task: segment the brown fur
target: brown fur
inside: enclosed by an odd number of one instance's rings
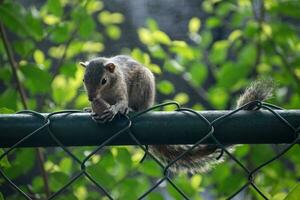
[[[140,111],[150,107],[154,104],[155,92],[155,82],[154,77],[150,70],[145,67],[133,59],[127,56],[114,56],[116,57],[109,58],[99,57],[85,63],[86,71],[85,70],[84,81],[89,98],[92,103],[92,110],[98,115],[97,118],[104,121],[111,121],[118,112],[126,114],[129,109],[133,111]],[[103,78],[107,78],[107,83],[101,86],[101,81]],[[102,106],[110,105],[104,109],[97,108],[94,106]],[[112,63],[115,67],[113,71],[109,70]],[[94,102],[100,100],[104,102],[100,104]]]
[[[128,108],[136,112],[144,110],[150,107],[154,104],[155,92],[155,84],[154,77],[150,70],[128,56],[116,56],[111,58],[96,58],[88,62],[83,63],[86,67],[85,78],[85,84],[89,97],[92,101],[92,110],[98,115],[98,119],[111,121],[118,111],[126,114]],[[193,173],[203,172],[208,170],[216,164],[222,162],[223,158],[216,160],[221,151],[216,145],[209,145],[201,144],[196,147],[190,152],[169,167],[173,172],[178,170]],[[258,100],[263,100],[270,97],[272,91],[270,82],[264,81],[257,81],[250,86],[238,100],[237,108],[251,101]],[[191,148],[193,145],[150,145],[150,151],[159,159],[166,164],[171,162],[184,152]],[[113,63],[115,67],[113,73],[105,70],[105,66],[109,63]],[[107,84],[101,85],[100,83],[103,77],[107,78]],[[233,147],[228,147],[228,151],[233,151]],[[249,107],[245,109],[250,110],[254,108]]]

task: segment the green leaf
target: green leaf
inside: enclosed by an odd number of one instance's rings
[[[76,73],[77,71],[77,67],[79,67],[75,64],[77,63],[71,62],[67,62],[61,66],[59,70],[61,74],[65,75],[67,77],[75,78]]]
[[[229,2],[224,2],[218,6],[217,10],[217,14],[220,18],[225,17],[226,17],[226,14],[227,16],[229,12],[235,9],[235,5],[233,3]]]
[[[96,26],[94,21],[92,17],[88,15],[86,15],[84,21],[83,19],[79,25],[79,33],[81,37],[86,38],[87,38],[93,34]]]
[[[155,192],[151,192],[148,196],[147,194],[147,199],[150,200],[164,200],[165,198],[164,197],[161,193]]]
[[[37,64],[43,64],[45,60],[45,58],[44,54],[40,49],[39,51],[38,49],[34,51],[33,55],[34,59]]]
[[[33,94],[41,93],[45,93],[49,92],[51,80],[51,76],[47,71],[43,70],[38,67],[34,65],[29,64],[27,65],[22,65],[20,69],[24,75],[25,78],[24,83],[25,87],[30,90]]]
[[[114,40],[118,40],[121,36],[121,30],[118,26],[112,25],[108,25],[110,26],[107,26],[105,30],[107,34],[110,38]]]
[[[35,48],[35,44],[30,40],[26,39],[25,40],[21,40],[13,42],[13,47],[14,51],[18,53],[21,57],[25,57],[26,56],[30,53],[33,52],[31,51]]]
[[[12,78],[12,73],[9,67],[7,66],[2,66],[4,67],[0,68],[0,77],[1,81],[2,81],[6,84],[4,85],[9,85],[12,83],[10,82]]]
[[[87,11],[90,15],[91,14],[98,11],[102,10],[104,6],[104,3],[100,1],[89,1],[86,6]]]
[[[1,107],[0,110],[0,114],[12,114],[16,112],[14,110],[3,107]],[[0,152],[0,154],[1,154],[1,153]]]
[[[204,82],[207,77],[208,72],[206,66],[205,66],[201,63],[194,63],[191,67],[191,69],[189,71],[190,77],[191,75],[191,80],[192,84],[199,87]]]
[[[170,60],[166,61],[164,65],[164,69],[174,74],[180,74],[184,71],[184,67],[177,62],[178,61],[171,59],[173,60]]]
[[[34,177],[34,178],[31,185],[32,187],[33,192],[36,192],[37,193],[41,191],[43,187],[43,180],[41,176],[36,176],[38,177]]]
[[[260,165],[265,162],[265,158],[269,155],[272,155],[274,153],[271,148],[270,146],[262,145],[251,145],[249,151],[251,151],[252,156],[251,157],[251,162],[256,166]]]
[[[142,179],[132,178],[130,177],[128,178],[122,182],[122,186],[119,187],[117,191],[119,191],[119,197],[118,195],[117,199],[138,199],[138,198],[142,193],[144,191],[149,187],[149,183],[148,183],[147,179]]]
[[[149,47],[149,52],[150,50],[151,56],[153,56],[155,58],[162,59],[166,58],[166,54],[163,48],[162,49],[160,45],[154,45]]]
[[[199,188],[193,189],[195,188],[191,187],[191,183],[189,179],[188,179],[186,175],[182,174],[182,175],[177,176],[174,181],[177,186],[187,195],[190,197],[191,196],[199,192]],[[169,183],[167,186],[167,189],[172,196],[173,197],[176,199],[182,199],[182,197]]]
[[[188,46],[186,42],[182,41],[172,41],[172,42],[171,46],[170,51],[177,54],[178,55],[182,56],[182,57],[187,59],[189,60],[193,60],[195,57],[193,50],[190,46]]]
[[[162,72],[159,66],[155,64],[149,63],[151,64],[149,64],[146,66],[149,70],[150,68],[150,71],[156,74],[161,74]]]
[[[15,4],[9,3],[3,3],[5,4],[0,4],[0,13],[1,13],[0,17],[0,21],[7,27],[14,32],[20,35],[20,36],[29,35],[34,35],[34,33],[27,25],[24,21],[20,20],[26,18],[26,16],[23,16],[22,11],[23,8],[18,4],[14,3]]]
[[[150,46],[154,44],[154,42],[155,44],[154,39],[151,32],[148,29],[144,28],[139,28],[138,30],[138,34],[140,41],[146,45],[150,45]]]
[[[71,14],[72,20],[72,22],[76,23],[80,23],[84,20],[87,15],[87,12],[84,7],[80,6],[76,7],[75,6],[75,9],[73,9]]]
[[[286,197],[286,193],[282,192],[280,193],[278,193],[274,195],[271,199],[272,200],[282,200]]]
[[[221,22],[220,18],[214,17],[209,17],[206,21],[206,26],[209,28],[216,28],[216,27],[220,26]]]
[[[28,28],[29,30],[30,28],[30,34],[37,40],[41,40],[43,38],[44,30],[42,25],[42,21],[40,17],[36,14],[36,10],[32,9],[26,16],[25,19],[25,23]]]
[[[250,38],[254,36],[254,35],[258,33],[259,29],[259,26],[257,22],[255,21],[249,20],[246,24],[246,26],[244,30],[245,35]]]
[[[296,18],[296,19],[300,19],[300,13],[299,15],[300,6],[299,2],[295,1],[280,1],[280,3],[274,4],[276,5],[272,7],[272,12],[276,15],[284,15]]]
[[[7,168],[11,166],[8,160],[7,156],[4,156],[0,161],[0,167]],[[4,152],[4,150],[0,148],[0,155],[1,157]],[[0,113],[2,113],[1,110]]]
[[[69,179],[68,175],[65,174],[61,172],[56,172],[52,173],[49,177],[49,185],[51,189],[51,190],[56,191],[57,191],[63,187],[69,180]]]
[[[43,16],[43,20],[45,24],[50,25],[55,25],[59,23],[61,21],[60,18],[56,17],[58,16],[53,15],[49,14],[51,15],[47,15]]]
[[[198,103],[194,105],[193,104],[192,109],[193,109],[197,111],[205,110],[205,108],[200,104]]]
[[[217,165],[212,171],[212,178],[215,182],[215,184],[220,184],[224,183],[224,180],[225,182],[227,178],[231,175],[231,171],[229,170],[231,170],[229,166],[224,164],[220,164],[222,165]]]
[[[6,175],[12,179],[12,180],[20,176],[21,175],[25,174],[29,171],[34,167],[36,157],[35,156],[36,154],[33,148],[29,149],[30,148],[18,150],[14,152],[15,154],[14,160],[10,159],[10,163],[12,167],[6,169],[5,171]]]
[[[70,79],[65,77],[62,75],[58,75],[53,81],[51,87],[52,85],[52,90],[53,98],[56,103],[60,105],[63,105],[72,100],[76,95],[76,87],[72,86],[71,87]]]
[[[256,53],[256,48],[254,44],[250,44],[246,45],[241,49],[239,54],[238,57],[238,64],[241,65],[248,66],[247,70],[245,71],[249,71],[254,64],[255,63]]]
[[[235,30],[231,32],[228,38],[228,39],[230,42],[234,42],[236,40],[240,37],[241,37],[243,33],[242,32],[241,30]]]
[[[214,8],[213,7],[213,1],[203,1],[202,5],[202,9],[207,13],[209,13],[213,12]]]
[[[131,56],[138,61],[143,64],[147,66],[151,63],[151,59],[149,55],[147,53],[143,53],[140,49],[136,48],[135,47],[131,53]]]
[[[174,101],[178,102],[180,105],[183,105],[189,102],[189,96],[185,93],[179,93],[174,97]]]
[[[163,80],[159,82],[157,86],[160,93],[167,95],[168,95],[174,92],[174,88],[173,84],[169,81],[165,80]]]
[[[82,51],[90,53],[98,53],[103,51],[104,49],[105,48],[103,43],[91,41],[87,41],[89,42],[85,42],[82,47]],[[81,50],[81,48],[78,52],[78,53],[82,53],[80,52]]]
[[[249,151],[250,147],[249,149],[249,145],[240,145],[242,146],[238,146],[236,149],[235,154],[239,157],[241,158],[247,155]]]
[[[81,94],[76,98],[75,103],[75,108],[78,109],[82,109],[88,106],[89,104],[89,102],[86,94],[82,93],[84,94]]]
[[[77,40],[73,41],[69,44],[69,46],[67,50],[66,56],[68,59],[72,58],[77,55],[82,53],[82,51],[86,51],[86,47],[87,48],[92,45],[90,45],[87,43],[83,43],[80,41],[75,41]],[[91,48],[90,50],[92,50]]]
[[[134,48],[131,53],[131,56],[136,60],[142,63],[144,63],[144,61],[143,52],[138,48]]]
[[[5,200],[3,195],[0,191],[0,200]]]
[[[129,149],[123,148],[117,148],[117,152],[116,161],[120,164],[118,165],[123,165],[127,170],[131,168],[132,164],[131,160],[131,156],[128,150]]]
[[[159,43],[163,44],[168,45],[171,43],[171,40],[167,34],[161,31],[157,30],[152,33],[154,35],[152,35],[154,40]]]
[[[238,81],[245,77],[246,73],[244,72],[247,67],[249,66],[244,67],[244,65],[240,65],[233,63],[229,61],[230,62],[225,62],[217,72],[218,85],[222,87],[230,89],[230,88],[234,87],[234,85],[238,83]]]
[[[0,93],[0,105],[12,110],[17,110],[17,102],[18,98],[17,95],[17,91],[14,89],[9,88],[7,89],[3,92],[2,93],[1,95]]]
[[[300,195],[300,183],[297,183],[294,187],[288,194],[284,200],[298,200]]]
[[[48,53],[52,58],[56,58],[57,59],[61,58],[65,49],[65,46],[64,45],[60,45],[58,46],[53,46],[49,48]]]
[[[227,51],[229,46],[229,42],[226,40],[222,40],[215,42],[213,45],[211,52],[209,56],[210,61],[215,64],[219,64],[223,62],[227,57]]]
[[[124,16],[120,13],[111,13],[108,11],[103,11],[99,13],[98,17],[98,21],[104,25],[121,24],[124,20]]]
[[[50,13],[55,15],[56,16],[61,17],[63,13],[63,9],[61,4],[60,1],[61,0],[48,0],[46,5],[48,10]]]
[[[86,187],[82,186],[78,186],[80,187],[76,188],[76,191],[74,191],[75,196],[80,200],[88,199],[86,198],[89,196],[88,189],[87,191]]]
[[[198,189],[201,183],[202,179],[201,175],[199,175],[195,174],[197,175],[193,175],[191,179],[191,185],[196,191]]]
[[[189,31],[191,33],[197,33],[199,30],[201,26],[201,20],[199,18],[195,17],[194,17],[192,18],[191,18],[188,25]]]
[[[209,99],[214,106],[218,109],[225,109],[225,107],[229,98],[229,96],[228,94],[223,88],[219,87],[214,87],[209,90]]]
[[[147,18],[146,20],[147,26],[151,31],[155,31],[159,29],[159,27],[157,23],[154,19],[150,18]]]
[[[60,161],[59,166],[60,170],[66,174],[70,174],[72,168],[73,162],[71,158],[64,158]]]
[[[70,33],[69,28],[67,23],[60,23],[60,24],[53,28],[53,29],[50,34],[50,38],[53,42],[57,43],[61,43],[66,41],[70,36]]]
[[[87,170],[91,175],[99,184],[104,185],[107,187],[111,187],[115,182],[116,181],[114,176],[110,175],[107,171],[108,170],[106,169],[111,166],[106,166],[107,168],[102,168],[96,165],[92,165],[87,168]]]
[[[206,31],[202,31],[201,34],[201,44],[204,48],[208,48],[208,47],[211,43],[213,41],[213,37],[211,33],[212,32]]]
[[[160,177],[162,174],[160,166],[152,160],[147,160],[143,162],[140,168],[138,168],[139,171],[149,176],[154,177]]]

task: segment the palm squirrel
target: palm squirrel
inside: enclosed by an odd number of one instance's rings
[[[106,122],[111,121],[117,113],[127,114],[129,110],[137,112],[142,111],[150,107],[154,104],[155,94],[155,81],[154,76],[150,70],[129,56],[118,55],[110,58],[101,57],[95,58],[89,61],[79,63],[85,68],[84,83],[92,109],[92,118]],[[201,144],[169,167],[173,171],[184,171],[192,173],[204,172],[208,170],[214,165],[221,162],[223,159],[216,159],[222,150],[215,145],[209,145]],[[252,84],[237,101],[237,108],[249,102],[256,100],[262,101],[271,96],[272,92],[270,81],[257,81]],[[193,145],[150,145],[149,149],[157,158],[166,164],[170,162],[183,152],[189,149]],[[229,152],[233,150],[233,147],[228,147]],[[248,107],[247,110],[253,110],[254,108]]]

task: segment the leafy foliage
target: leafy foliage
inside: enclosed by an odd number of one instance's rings
[[[157,87],[157,101],[175,100],[186,106],[199,110],[208,109],[228,109],[234,107],[237,96],[251,81],[263,76],[271,76],[279,84],[274,98],[269,101],[286,108],[300,108],[300,40],[299,35],[300,1],[252,1],[248,0],[230,1],[217,1],[205,0],[199,5],[206,17],[192,16],[186,26],[186,38],[174,39],[166,32],[160,29],[159,24],[153,19],[148,19],[145,26],[135,30],[141,45],[131,49],[126,47],[115,53],[127,53],[146,66],[156,75]],[[20,2],[7,0],[0,3],[0,20],[9,34],[9,41],[18,66],[17,73],[26,92],[29,108],[41,112],[48,112],[68,108],[81,109],[89,105],[82,86],[83,71],[78,65],[78,61],[104,53],[109,49],[111,43],[121,42],[126,20],[124,13],[109,11],[103,2],[94,0],[84,1],[50,0],[38,5],[24,6]],[[142,151],[134,147],[112,147],[89,160],[88,170],[99,183],[104,185],[116,199],[136,199],[162,176],[161,168],[152,160],[147,160],[141,164],[139,162],[143,155]],[[191,199],[203,199],[207,195],[220,199],[227,197],[243,184],[246,178],[241,170],[233,162],[229,161],[218,166],[208,175],[200,175],[174,174],[174,181]],[[281,159],[264,168],[256,177],[256,184],[266,192],[271,199],[297,199],[299,195],[299,184],[295,187],[300,170],[299,147],[295,146]],[[43,180],[36,165],[35,152],[31,149],[19,149],[0,161],[0,166],[10,178],[19,182],[24,191],[37,194],[36,197],[44,197]],[[24,109],[19,93],[15,86],[15,82],[3,41],[0,41],[0,90],[0,113],[11,113]],[[59,149],[45,149],[46,161],[44,165],[49,177],[50,192],[58,191],[75,173],[79,166]],[[259,165],[272,155],[278,147],[266,145],[243,145],[234,154],[252,168]],[[104,199],[86,179],[80,179],[70,186],[69,191],[60,195],[59,199]],[[168,196],[174,199],[182,199],[170,185],[164,185],[147,196],[149,200],[164,199]],[[18,195],[8,187],[6,182],[0,177],[0,199],[21,199]],[[81,159],[94,148],[88,147],[71,149]],[[248,189],[243,199],[258,199],[257,192]]]

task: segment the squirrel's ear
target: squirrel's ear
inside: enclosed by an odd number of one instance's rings
[[[109,72],[114,73],[115,67],[116,66],[112,63],[108,63],[110,64],[105,65],[105,67]]]
[[[85,68],[86,68],[89,63],[87,62],[80,62],[80,65]]]

